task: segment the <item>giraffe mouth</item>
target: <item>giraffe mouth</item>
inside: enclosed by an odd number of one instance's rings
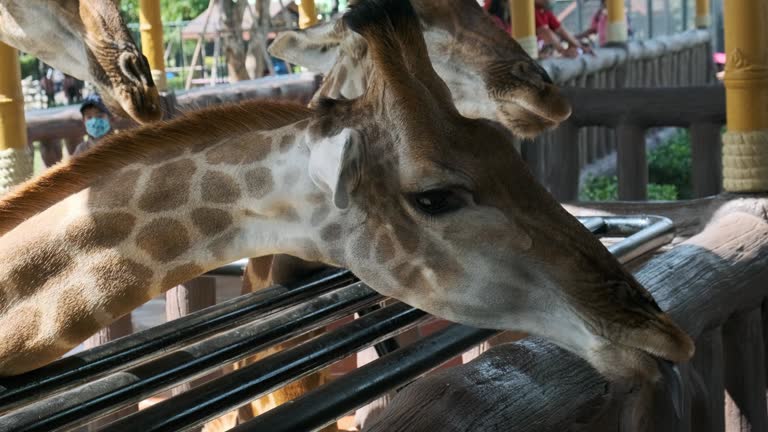
[[[504,100],[503,103],[497,103],[497,111],[500,121],[511,130],[514,134],[523,138],[533,138],[546,131],[554,128],[559,125],[560,121],[554,120],[527,106],[516,101]]]

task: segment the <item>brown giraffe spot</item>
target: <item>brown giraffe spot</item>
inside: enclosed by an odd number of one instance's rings
[[[345,261],[346,256],[345,254],[345,250],[341,248],[331,248],[328,252],[328,256],[331,260],[340,265],[343,265]]]
[[[316,205],[327,204],[327,200],[325,195],[321,192],[317,192],[309,194],[305,195],[305,199],[309,204]]]
[[[85,217],[73,223],[67,230],[65,237],[65,241],[84,249],[95,247],[102,247],[109,248],[117,245],[127,238],[132,231],[136,221],[136,217],[129,213],[125,212],[98,212]]]
[[[190,240],[186,229],[182,223],[170,218],[163,217],[152,220],[142,227],[138,234],[136,239],[138,247],[148,253],[152,258],[162,262],[168,262],[179,256],[187,250],[190,246]]]
[[[310,219],[310,224],[313,226],[319,226],[322,222],[326,220],[330,212],[330,207],[324,204],[314,209]]]
[[[273,209],[273,214],[275,219],[280,219],[287,222],[297,222],[301,220],[295,208],[289,204],[285,203],[281,203]]]
[[[66,286],[62,292],[56,307],[56,314],[55,321],[59,323],[67,322],[66,330],[62,337],[71,342],[78,342],[82,340],[86,337],[96,332],[101,328],[101,324],[95,319],[94,306],[85,292],[85,288],[81,285]]]
[[[13,266],[9,271],[8,282],[15,287],[19,297],[25,297],[41,290],[43,286],[51,280],[70,270],[74,263],[73,259],[60,242],[48,243],[37,244],[19,252],[19,263],[4,263],[4,265]]]
[[[31,305],[24,305],[13,309],[3,317],[2,327],[0,325],[0,355],[3,357],[9,356],[13,357],[24,354],[30,346],[33,346],[32,342],[39,337],[41,322],[41,311],[39,307]],[[3,358],[3,360],[9,361],[10,359]]]
[[[248,164],[264,160],[272,151],[272,137],[264,134],[258,134],[255,142],[247,141],[226,141],[216,145],[206,152],[206,161],[210,164],[226,164],[231,165]]]
[[[192,176],[196,170],[194,162],[190,160],[182,160],[161,165],[154,169],[147,183],[147,188],[140,197],[139,202],[139,208],[148,212],[157,212],[175,209],[186,203],[189,197]]]
[[[227,256],[227,250],[230,248],[232,243],[239,233],[239,229],[234,229],[221,235],[217,238],[210,242],[207,247],[209,251],[213,254],[216,259],[222,259]]]
[[[384,263],[389,261],[393,259],[395,255],[395,249],[394,244],[390,236],[386,232],[380,235],[375,247],[375,258],[377,262]]]
[[[274,187],[274,181],[270,169],[263,167],[259,167],[246,171],[245,176],[246,187],[250,196],[257,198],[262,198],[271,192]]]
[[[93,269],[99,287],[108,287],[109,292],[107,296],[108,301],[105,306],[106,312],[115,317],[122,316],[151,299],[151,283],[153,272],[150,268],[127,258],[116,256],[103,260]]]
[[[414,253],[418,248],[419,244],[419,240],[418,236],[413,229],[408,228],[404,225],[396,224],[393,228],[393,233],[398,242],[405,252],[410,253]]]
[[[411,290],[422,290],[431,286],[424,276],[420,268],[410,263],[404,263],[395,267],[393,271],[394,277],[400,281],[404,288]]]
[[[336,241],[340,239],[342,234],[342,228],[340,224],[336,223],[333,223],[326,226],[321,230],[320,235],[322,240],[328,242],[332,242]]]
[[[232,224],[233,220],[230,214],[223,210],[212,208],[198,208],[193,210],[191,215],[193,223],[204,235],[212,236],[222,232]]]
[[[167,272],[162,282],[162,288],[164,289],[172,287],[185,282],[203,273],[205,269],[193,263],[188,263],[176,267]]]
[[[213,171],[209,171],[203,176],[202,183],[202,199],[207,202],[219,203],[224,204],[237,202],[241,195],[241,191],[234,179],[230,176],[224,173]]]
[[[454,283],[463,273],[463,267],[459,261],[452,255],[443,251],[434,245],[429,245],[426,250],[424,255],[427,266],[435,272],[438,284],[442,286],[446,286]]]
[[[105,180],[97,183],[92,186],[89,196],[89,206],[115,208],[127,206],[136,192],[137,183],[141,172],[137,169],[122,170]]]
[[[280,153],[286,153],[291,150],[291,149],[294,145],[295,141],[295,136],[291,135],[283,135],[280,140],[279,143],[279,149]]]

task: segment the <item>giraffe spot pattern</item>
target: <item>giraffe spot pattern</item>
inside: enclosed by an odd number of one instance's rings
[[[278,144],[280,153],[286,153],[292,149],[294,145],[295,137],[296,136],[290,135],[283,135],[280,140]]]
[[[296,209],[292,205],[285,203],[280,203],[274,210],[274,219],[282,220],[288,222],[298,222],[301,220]]]
[[[128,170],[122,170],[105,180],[92,185],[89,197],[89,206],[98,208],[103,207],[114,209],[128,206],[134,195],[139,177],[141,172],[137,169],[132,169]]]
[[[223,204],[235,203],[241,196],[240,188],[232,177],[224,173],[215,171],[210,171],[205,173],[202,179],[202,199],[207,202]]]
[[[395,257],[395,249],[394,244],[389,234],[385,232],[381,235],[379,237],[375,247],[375,258],[377,262],[381,263],[385,263],[391,260]]]
[[[126,239],[132,231],[136,222],[136,217],[129,213],[125,212],[97,212],[74,222],[67,230],[65,240],[74,245],[84,249],[89,249],[95,247],[111,248],[117,245]]]
[[[321,230],[320,235],[322,240],[328,242],[333,242],[337,241],[341,238],[342,232],[342,228],[340,224],[336,223],[333,223],[326,226]]]
[[[167,272],[162,281],[162,288],[165,289],[175,286],[190,280],[195,277],[203,273],[204,269],[199,265],[192,263],[188,263],[173,268]]]
[[[8,276],[10,285],[17,287],[17,291],[20,296],[25,297],[40,291],[45,284],[69,271],[73,267],[74,261],[61,242],[49,242],[51,243],[36,244],[19,253],[20,262],[15,265],[9,262],[5,265],[13,265]]]
[[[230,214],[223,210],[212,208],[196,208],[191,213],[191,217],[194,224],[202,234],[211,236],[221,233],[231,225],[233,221],[232,217]]]
[[[256,142],[246,141],[238,141],[230,140],[219,143],[206,152],[206,161],[210,164],[214,165],[221,164],[231,165],[250,164],[256,162],[265,160],[272,151],[272,137],[268,135],[259,134]]]
[[[40,356],[40,349],[36,349],[33,343],[39,336],[41,328],[41,311],[38,306],[26,305],[15,309],[4,317],[0,332],[0,363],[3,367],[3,371],[7,373],[16,373],[3,364],[12,362],[27,370],[39,366],[51,360],[46,356]]]
[[[213,254],[216,259],[222,259],[226,257],[227,251],[231,248],[231,244],[239,233],[239,229],[232,229],[210,242],[207,247],[209,251]]]
[[[151,256],[152,258],[161,262],[167,262],[176,258],[186,251],[190,246],[190,240],[186,229],[182,223],[171,218],[161,217],[151,221],[142,227],[136,238],[137,246]]]
[[[92,303],[84,292],[86,287],[79,285],[72,285],[64,288],[56,306],[56,316],[55,321],[58,323],[66,322],[67,324],[63,338],[68,341],[76,343],[99,330],[101,326],[96,320]]]
[[[310,218],[310,222],[311,226],[315,227],[319,225],[326,220],[330,213],[330,206],[323,204],[314,209]]]
[[[108,304],[106,306],[106,312],[115,317],[121,316],[150,300],[152,296],[150,291],[153,272],[150,268],[127,258],[116,256],[111,259],[102,261],[94,270],[98,285],[102,287],[109,287],[110,291]]]
[[[246,171],[245,176],[246,187],[249,195],[255,198],[262,198],[274,190],[274,181],[270,169],[263,167],[259,167]]]
[[[195,164],[190,160],[181,160],[161,165],[154,169],[147,184],[148,188],[141,194],[138,205],[140,209],[151,213],[175,209],[183,205],[188,201],[191,184],[191,178],[196,170]]]

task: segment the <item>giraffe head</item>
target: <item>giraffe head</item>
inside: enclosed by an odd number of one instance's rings
[[[120,15],[118,0],[64,0],[58,1],[36,0],[12,0],[0,4],[0,40],[26,52],[33,54],[45,62],[74,77],[92,82],[96,86],[114,114],[124,113],[142,123],[159,119],[162,114],[159,94],[151,76],[147,60],[140,52]]]
[[[361,97],[350,100],[321,99],[316,106],[320,114],[308,128],[310,147],[309,171],[312,181],[330,196],[333,210],[320,228],[324,261],[349,268],[374,289],[449,320],[480,327],[521,330],[544,336],[588,359],[599,371],[613,378],[657,378],[657,360],[686,361],[693,355],[693,342],[659,308],[650,295],[580,223],[567,213],[533,178],[513,146],[513,138],[507,129],[489,120],[464,118],[452,105],[450,91],[431,66],[416,16],[407,0],[369,0],[357,6],[343,18],[345,26],[365,39],[371,64],[367,88]]]
[[[498,119],[520,137],[532,137],[557,125],[569,117],[571,110],[570,105],[552,82],[545,70],[524,51],[519,44],[495,25],[474,0],[414,0],[413,5],[420,19],[429,54],[436,72],[447,84],[452,94],[455,105],[462,114],[468,117]],[[347,29],[343,21],[339,20],[300,31],[282,32],[269,49],[273,55],[325,74],[326,78],[319,92],[320,96],[353,98],[359,96],[364,89],[369,66],[365,39]]]

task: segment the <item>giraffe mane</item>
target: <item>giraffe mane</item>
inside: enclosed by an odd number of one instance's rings
[[[187,147],[192,143],[208,144],[237,134],[262,130],[268,130],[288,125],[308,118],[313,111],[296,103],[264,101],[248,101],[235,104],[228,104],[187,113],[173,120],[157,122],[135,129],[122,132],[109,137],[83,154],[56,165],[37,177],[23,183],[0,199],[0,235],[7,233],[25,220],[45,210],[60,201],[87,188],[96,181],[131,163],[143,161],[159,152]]]

